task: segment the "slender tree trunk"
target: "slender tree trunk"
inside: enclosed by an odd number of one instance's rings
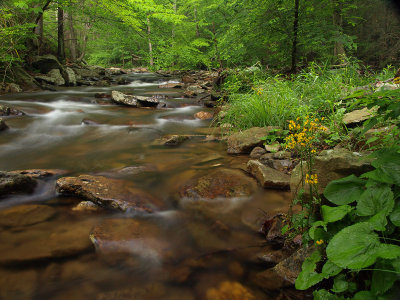
[[[297,48],[298,29],[299,13],[299,0],[295,0],[294,11],[293,31],[292,51],[291,71],[294,72],[296,71]]]
[[[70,58],[72,62],[76,62],[77,56],[77,38],[76,33],[74,27],[73,17],[71,13],[68,13],[67,16],[69,28],[68,32],[69,39],[68,37],[68,42],[70,53]]]
[[[58,57],[60,60],[64,60],[65,58],[64,38],[64,12],[62,8],[60,7],[58,7],[58,15],[57,13],[58,19],[58,52],[57,50]]]
[[[174,0],[173,5],[173,9],[176,16],[177,13],[177,0]],[[172,31],[172,39],[176,38],[175,37],[175,24],[173,24]]]
[[[151,38],[151,33],[150,20],[148,16],[147,19],[147,26],[148,42],[149,52],[150,62],[150,66],[152,66],[154,65],[153,54]]]
[[[83,32],[82,33],[82,43],[80,49],[80,54],[78,58],[77,59],[78,62],[81,62],[85,56],[88,39],[88,34],[90,29],[90,25],[89,23],[85,23]]]
[[[194,8],[194,15],[196,26],[196,36],[198,37],[200,36],[199,27],[197,15],[197,8]]]
[[[223,65],[220,57],[216,35],[215,23],[214,22],[212,23],[213,29],[213,39],[216,53],[216,57],[219,64],[219,67],[222,68],[223,68]]]
[[[43,43],[43,32],[44,28],[43,23],[43,14],[41,14],[41,16],[38,21],[37,25],[35,28],[35,32],[34,32],[37,37],[37,55],[41,55],[41,51]]]
[[[343,24],[342,13],[342,9],[341,5],[338,0],[333,0],[333,22],[334,26],[338,29],[339,35],[341,35],[343,30],[342,28]],[[336,41],[334,47],[334,57],[338,60],[340,60],[346,57],[346,54],[343,43],[340,41]]]

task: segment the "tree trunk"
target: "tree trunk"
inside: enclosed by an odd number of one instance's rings
[[[343,29],[342,27],[343,23],[342,14],[342,9],[341,5],[338,0],[333,0],[333,22],[334,26],[337,28],[339,34],[338,39],[342,33]],[[340,41],[336,41],[334,47],[334,57],[339,61],[347,56],[346,55],[346,54],[343,43]]]
[[[293,32],[292,51],[291,71],[294,72],[296,71],[297,48],[298,29],[299,13],[299,0],[295,0],[294,13]]]
[[[37,45],[36,43],[37,49],[37,55],[41,55],[41,51],[43,43],[43,32],[44,28],[43,23],[43,14],[41,14],[41,16],[38,21],[37,25],[34,32],[37,37]]]
[[[64,12],[62,8],[60,7],[58,7],[58,15],[57,13],[58,19],[58,48],[57,55],[58,53],[58,57],[62,62],[65,58],[64,37]]]
[[[68,13],[67,16],[69,28],[68,33],[68,43],[70,52],[70,56],[71,62],[76,62],[77,58],[77,38],[76,33],[74,27],[73,21],[73,17],[71,13]]]
[[[148,41],[149,52],[150,62],[150,66],[153,66],[154,64],[153,58],[153,54],[151,38],[151,33],[150,20],[148,16],[147,18],[147,25]]]
[[[213,40],[215,48],[216,55],[217,61],[219,65],[220,68],[223,68],[223,65],[220,57],[216,35],[215,23],[214,22],[212,23],[213,29]]]
[[[199,27],[197,16],[197,8],[194,8],[194,15],[196,26],[196,36],[198,37],[200,36]]]
[[[174,0],[173,5],[173,9],[176,16],[177,13],[177,0]],[[172,31],[172,39],[176,38],[175,37],[175,24],[173,24]]]

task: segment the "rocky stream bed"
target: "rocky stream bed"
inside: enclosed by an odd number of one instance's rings
[[[113,71],[105,78],[96,78],[95,74],[81,74],[81,87],[57,87],[56,91],[43,91],[6,94],[0,97],[3,130],[0,136],[0,299],[302,299],[310,297],[294,290],[293,283],[306,253],[302,253],[299,239],[286,243],[280,234],[282,219],[278,213],[286,212],[291,200],[290,186],[294,190],[300,179],[290,175],[295,165],[289,153],[280,150],[270,152],[263,147],[260,138],[267,135],[269,128],[255,128],[226,137],[222,129],[210,127],[215,104],[210,92],[215,75],[206,72],[178,77],[147,73]],[[326,153],[317,158],[320,168],[330,179],[369,167],[359,164],[354,153],[340,152]]]

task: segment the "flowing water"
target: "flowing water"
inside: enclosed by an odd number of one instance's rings
[[[218,168],[242,168],[248,157],[227,156],[224,143],[205,140],[205,133],[212,133],[209,122],[195,119],[193,114],[207,109],[198,105],[196,99],[183,99],[180,90],[157,88],[162,79],[153,74],[130,74],[125,76],[132,82],[125,86],[60,88],[57,92],[34,92],[0,96],[0,104],[5,104],[24,111],[27,116],[5,118],[10,129],[0,134],[0,171],[34,169],[58,169],[66,171],[68,176],[78,176],[82,173],[126,180],[164,202],[161,212],[144,216],[103,211],[76,211],[72,209],[80,200],[73,197],[60,197],[55,190],[55,178],[42,179],[33,194],[26,196],[14,196],[0,200],[0,211],[35,204],[44,205],[52,209],[50,217],[37,218],[41,221],[0,227],[0,257],[15,257],[11,264],[5,258],[0,266],[0,299],[214,299],[212,292],[224,282],[239,283],[254,295],[253,299],[273,299],[276,294],[263,291],[253,283],[253,277],[265,267],[256,258],[266,247],[263,237],[256,232],[254,227],[266,214],[270,215],[288,206],[289,193],[260,190],[249,198],[221,199],[212,203],[206,202],[195,206],[176,203],[176,194],[183,183],[191,178],[206,175]],[[101,254],[92,246],[78,252],[69,252],[56,242],[58,237],[66,235],[79,238],[98,224],[102,224],[117,218],[120,238],[102,246],[109,250]],[[159,95],[169,105],[167,109],[132,108],[115,105],[104,99],[95,99],[94,94],[98,92],[111,93],[111,89],[146,96]],[[154,141],[167,134],[192,135],[190,139],[178,147],[171,148],[154,145]],[[142,221],[156,239],[150,240],[136,240],[131,233],[130,220]],[[117,248],[126,250],[122,258],[112,250]],[[82,120],[91,120],[90,125],[85,125]],[[240,297],[227,299],[247,299],[244,295]]]

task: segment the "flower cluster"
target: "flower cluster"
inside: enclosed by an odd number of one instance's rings
[[[251,88],[255,91],[258,96],[260,96],[263,92],[263,88],[253,88],[255,87]]]
[[[310,184],[314,184],[314,185],[318,184],[318,178],[317,174],[306,174],[305,183]]]
[[[288,127],[292,133],[286,137],[286,148],[291,149],[299,148],[302,149],[309,149],[313,154],[317,151],[312,148],[313,144],[316,140],[316,135],[318,131],[325,131],[328,129],[321,125],[318,118],[311,119],[307,116],[301,125],[300,121],[299,123],[300,118],[297,118],[296,121],[290,120]],[[325,119],[323,118],[320,120],[322,121]]]
[[[322,239],[317,241],[316,242],[317,245],[322,245],[324,242]]]

